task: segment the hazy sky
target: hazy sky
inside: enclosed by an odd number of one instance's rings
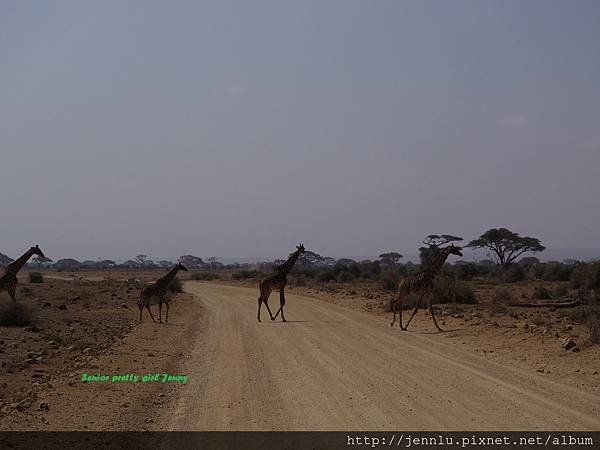
[[[550,248],[600,246],[600,2],[596,1],[258,1],[71,1],[33,2],[0,1],[0,189],[2,193],[0,251],[14,257],[37,241],[49,257],[125,259],[142,252],[158,258],[190,253],[202,256],[285,256],[300,241],[309,249],[331,256],[374,255],[390,249],[414,254],[424,234],[453,233],[471,240],[490,227],[503,226],[539,238]]]

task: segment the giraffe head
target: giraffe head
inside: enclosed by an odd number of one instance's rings
[[[301,254],[305,253],[305,248],[303,244],[301,243],[297,246],[297,250],[299,254]]]
[[[38,255],[39,256],[45,258],[45,256],[44,254],[37,244],[34,246],[32,246],[30,250],[31,250],[32,254]]]
[[[178,270],[187,271],[189,270],[184,266],[183,265],[181,262],[178,262],[177,265]]]
[[[462,257],[463,255],[461,251],[461,248],[457,246],[454,246],[454,244],[452,244],[448,247],[449,249],[449,254],[457,255]]]

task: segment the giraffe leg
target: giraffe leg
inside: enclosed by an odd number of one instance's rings
[[[437,329],[441,332],[443,331],[438,324],[436,319],[434,313],[432,305],[432,300],[433,299],[429,298],[429,310],[431,314],[433,321]]]
[[[396,319],[396,299],[394,298],[392,298],[391,303],[391,307],[393,314],[393,319],[390,325],[393,327],[395,323]]]
[[[169,308],[169,302],[166,302],[166,309],[167,307],[166,313],[166,317],[165,322],[168,322]]]
[[[142,315],[143,309],[143,305],[140,301],[138,305],[139,307],[139,321],[142,322]]]
[[[162,305],[163,301],[162,296],[159,300],[159,322],[162,323]]]
[[[277,312],[274,319],[273,320],[279,315],[279,312],[281,312],[283,322],[286,322],[286,320],[284,316],[284,313],[283,308],[285,304],[285,301],[284,288],[281,288],[280,291],[280,307]]]
[[[404,291],[400,291],[397,297],[397,301],[395,302],[396,310],[398,311],[399,319],[399,326],[403,331],[404,329],[402,321],[403,307],[405,294]],[[396,313],[396,311],[393,312]]]
[[[149,302],[146,303],[146,308],[149,313],[151,318],[153,322],[156,322],[154,317],[151,311]]]
[[[260,323],[260,308],[262,303],[264,303],[267,310],[272,321],[275,319],[273,316],[272,312],[268,304],[268,300],[270,296],[272,288],[268,287],[262,287],[261,285],[261,295],[258,300],[259,304],[258,320]]]
[[[406,325],[403,330],[406,331],[410,322],[411,322],[413,318],[416,314],[421,305],[421,298],[420,296],[417,300],[416,305],[411,316],[410,317]]]

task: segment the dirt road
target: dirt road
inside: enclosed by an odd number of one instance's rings
[[[269,321],[265,309],[262,324],[256,321],[257,289],[189,282],[185,288],[205,305],[205,331],[199,335],[186,369],[191,379],[179,396],[167,428],[174,430],[344,430],[348,429],[391,430],[402,429],[425,430],[493,430],[504,429],[585,430],[600,429],[600,394],[553,382],[532,371],[499,364],[444,341],[441,336],[417,331],[405,332],[390,328],[389,321],[306,297],[287,295],[286,313],[287,323]],[[270,304],[278,305],[278,298],[273,294]]]

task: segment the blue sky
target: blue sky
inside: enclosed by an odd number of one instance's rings
[[[226,257],[286,255],[300,240],[310,249],[329,255],[375,255],[388,249],[415,254],[423,235],[446,232],[473,239],[490,227],[503,226],[539,238],[550,248],[599,246],[600,104],[600,3],[545,1],[339,1],[97,2],[75,1],[40,2],[10,1],[0,3],[0,132],[2,136],[0,178],[3,202],[0,251],[13,256],[36,241],[52,257],[127,259],[141,252],[163,258],[188,253]]]

